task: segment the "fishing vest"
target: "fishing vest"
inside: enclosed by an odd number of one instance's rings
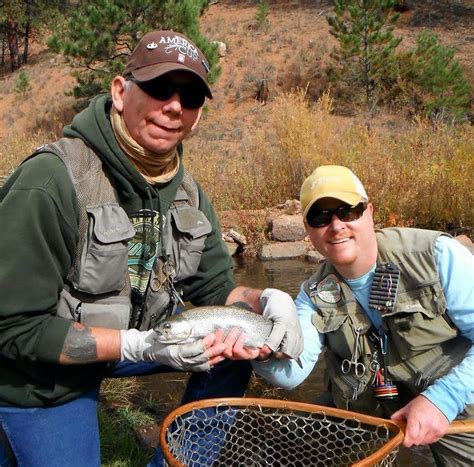
[[[446,301],[436,267],[434,249],[435,241],[443,233],[418,229],[389,228],[376,231],[378,249],[377,266],[384,266],[391,261],[400,271],[400,276],[396,301],[393,310],[382,315],[383,328],[388,337],[387,363],[388,377],[394,383],[400,382],[411,398],[419,394],[434,380],[443,376],[454,366],[461,362],[472,343],[462,336],[446,314]],[[369,333],[373,331],[372,324],[363,309],[356,300],[349,286],[331,264],[327,262],[302,285],[316,308],[311,322],[323,336],[326,348],[326,359],[325,383],[338,407],[365,413],[383,416],[383,409],[373,395],[372,386],[374,375],[370,369],[377,347],[369,338]],[[352,370],[345,375],[340,368],[344,359],[351,359],[356,334],[355,329],[360,329],[359,361],[365,365],[365,372],[361,378],[357,377]]]
[[[80,322],[85,325],[121,329],[128,329],[137,304],[132,304],[130,279],[128,271],[128,242],[135,236],[135,230],[123,208],[119,205],[117,193],[104,170],[99,156],[79,138],[62,138],[51,145],[40,146],[31,157],[43,152],[53,153],[63,161],[73,182],[77,197],[79,238],[72,263],[59,298],[57,315]],[[198,186],[191,176],[185,169],[183,180],[167,213],[162,235],[167,258],[157,258],[153,266],[144,304],[140,304],[140,314],[131,325],[142,330],[150,329],[165,315],[174,312],[177,301],[175,295],[181,292],[179,285],[183,280],[194,275],[198,268],[207,236],[212,230],[211,224],[202,211],[198,210],[199,202]]]

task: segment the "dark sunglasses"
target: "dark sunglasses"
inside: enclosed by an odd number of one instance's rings
[[[198,109],[204,104],[206,96],[202,88],[198,85],[187,84],[185,85],[178,85],[168,78],[164,77],[157,78],[146,82],[139,82],[132,76],[128,76],[126,79],[133,82],[144,92],[153,98],[162,101],[166,101],[172,97],[175,93],[179,94],[181,106],[187,109]]]
[[[363,214],[367,207],[367,203],[362,202],[354,206],[346,204],[333,209],[322,209],[317,206],[311,207],[306,217],[306,221],[310,227],[317,228],[325,227],[330,224],[334,214],[343,222],[351,222],[360,218]]]

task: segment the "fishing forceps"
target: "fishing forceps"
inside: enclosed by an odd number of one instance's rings
[[[344,374],[348,374],[351,370],[352,367],[354,367],[354,373],[358,378],[362,378],[365,373],[366,369],[364,363],[358,362],[359,352],[359,339],[363,328],[360,327],[355,329],[355,333],[356,335],[354,345],[351,356],[351,359],[344,359],[341,365],[341,369]]]

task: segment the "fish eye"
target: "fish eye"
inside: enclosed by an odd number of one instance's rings
[[[171,330],[171,324],[169,323],[164,323],[163,328],[165,328],[163,329],[167,331]]]

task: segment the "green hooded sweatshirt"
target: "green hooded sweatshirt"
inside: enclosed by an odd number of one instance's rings
[[[58,157],[49,153],[41,153],[20,165],[0,190],[0,229],[2,236],[0,253],[0,405],[27,406],[45,406],[66,402],[98,386],[107,368],[107,364],[62,365],[58,363],[64,341],[72,322],[56,316],[58,299],[74,257],[76,244],[78,240],[77,203],[74,187],[64,164]],[[117,192],[120,205],[131,216],[153,204],[153,210],[165,215],[183,178],[183,163],[174,179],[165,184],[153,187],[147,183],[120,149],[115,139],[109,120],[110,96],[102,95],[93,99],[88,107],[74,118],[71,124],[64,129],[64,136],[81,138],[94,149]],[[212,304],[222,304],[234,286],[231,259],[224,245],[215,213],[207,197],[199,187],[200,208],[212,224],[212,230],[207,238],[199,267],[195,276],[185,281],[183,288],[183,298],[197,306]]]

